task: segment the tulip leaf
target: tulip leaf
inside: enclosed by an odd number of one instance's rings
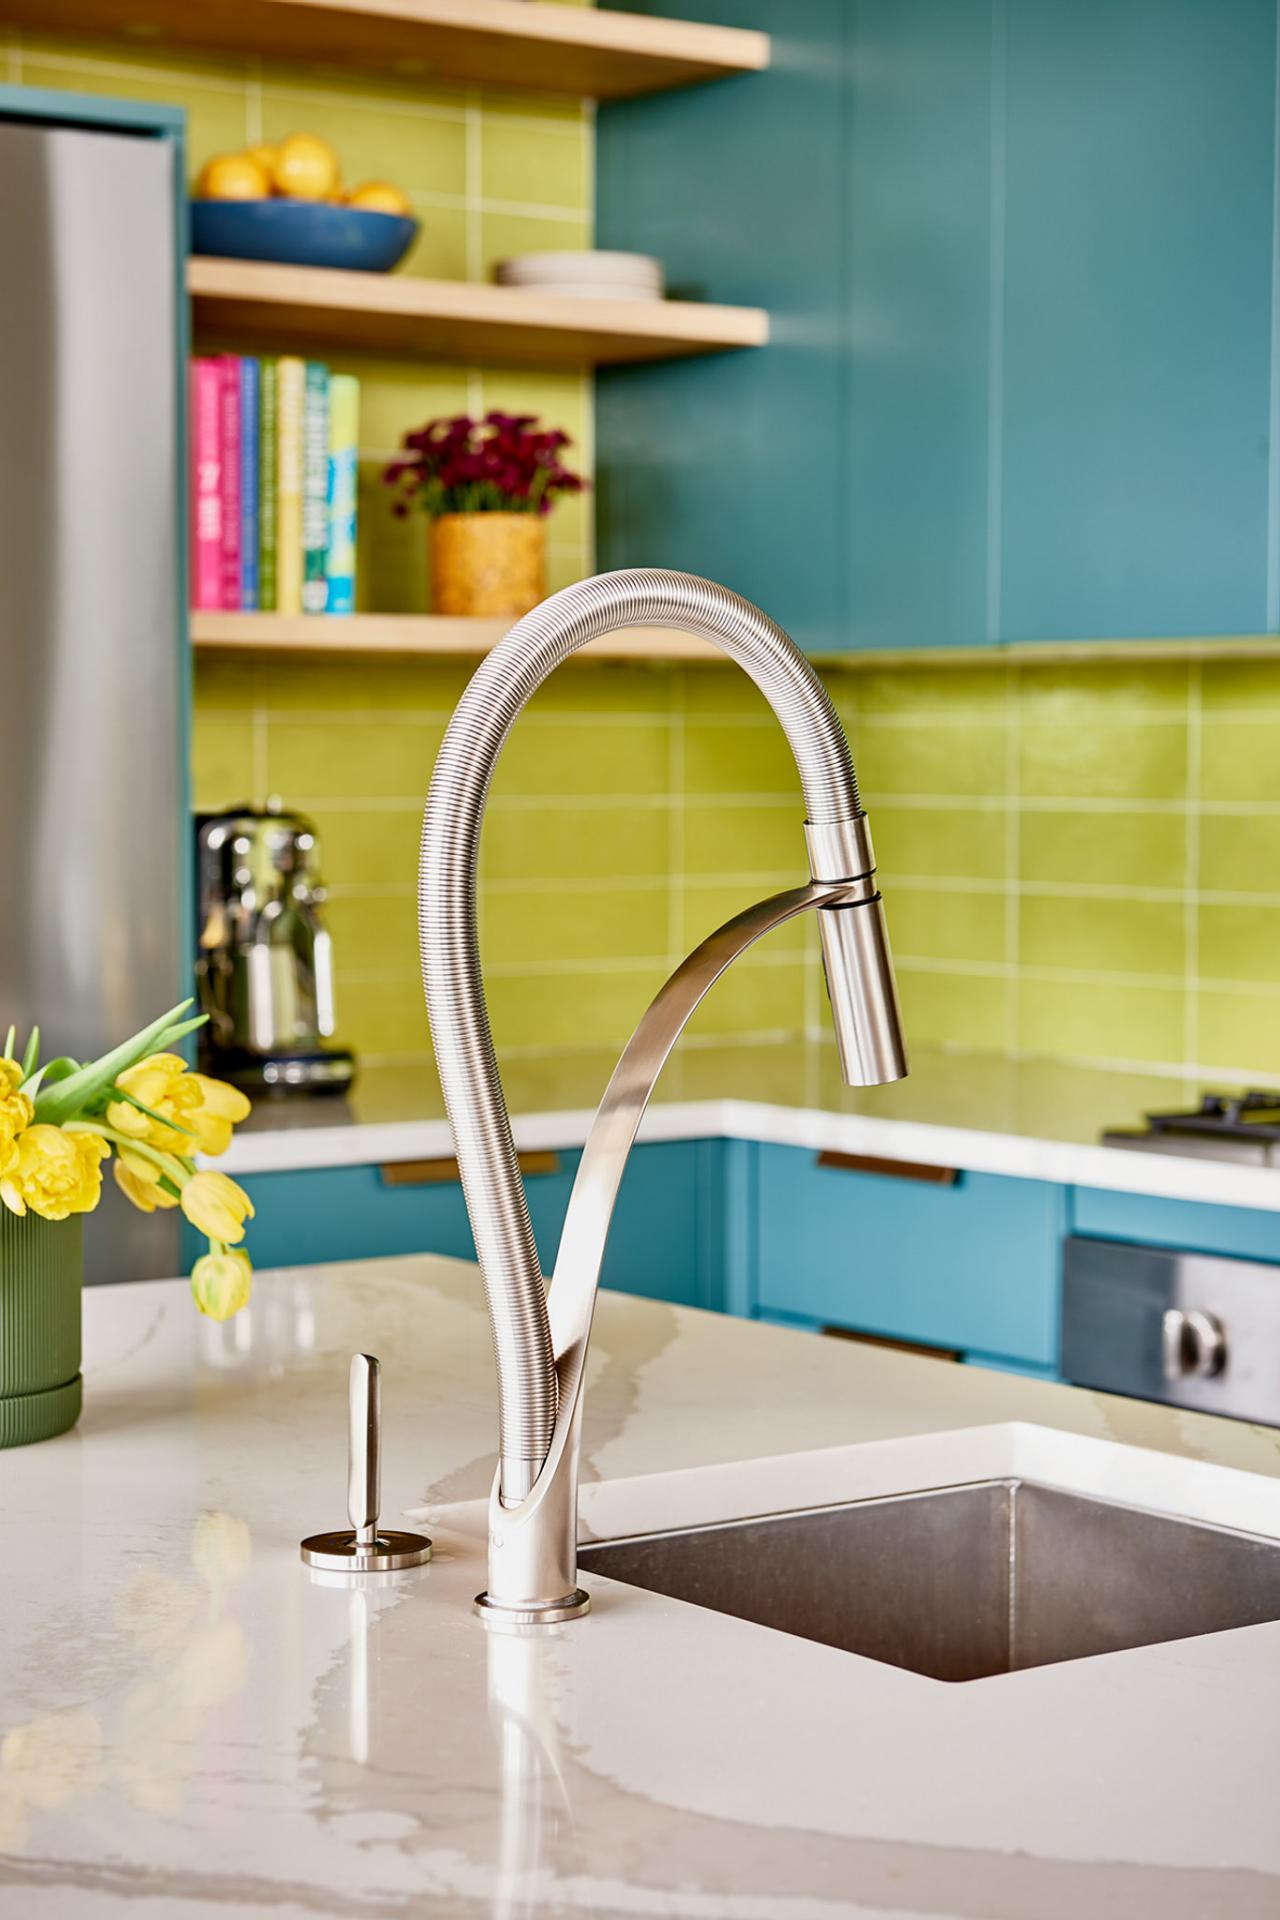
[[[2,1056],[7,1059],[12,1058],[16,1041],[16,1027],[11,1024],[8,1029]]]
[[[25,1048],[21,1064],[24,1081],[36,1071],[38,1062],[40,1030],[37,1024],[32,1030]]]
[[[184,1022],[176,1019],[193,1003],[190,996],[131,1038],[101,1057],[51,1084],[48,1075],[36,1101],[36,1123],[58,1125],[101,1103],[104,1094],[118,1075],[202,1023],[204,1016]]]
[[[148,1056],[153,1053],[165,1051],[183,1037],[207,1023],[208,1015],[201,1014],[167,1028],[146,1050]]]

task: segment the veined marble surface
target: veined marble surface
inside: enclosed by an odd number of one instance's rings
[[[850,1090],[840,1080],[833,1043],[698,1044],[678,1050],[661,1078],[639,1136],[645,1140],[739,1138],[853,1153],[1158,1196],[1280,1211],[1280,1169],[1102,1147],[1104,1127],[1138,1128],[1146,1110],[1182,1110],[1199,1102],[1199,1082],[1057,1063],[934,1050],[913,1051],[910,1076],[892,1087]],[[233,1174],[450,1157],[453,1147],[434,1067],[363,1070],[349,1101],[263,1102],[217,1165]],[[564,1054],[541,1060],[503,1062],[503,1075],[517,1146],[524,1150],[581,1146],[615,1062],[613,1056]]]
[[[485,1572],[475,1525],[492,1470],[495,1412],[488,1330],[474,1268],[416,1257],[260,1275],[251,1310],[224,1328],[200,1320],[176,1281],[96,1290],[86,1298],[86,1410],[78,1432],[0,1457],[4,1568],[0,1727],[0,1912],[6,1920],[206,1920],[229,1913],[280,1920],[341,1916],[681,1916],[681,1920],[921,1920],[1262,1920],[1280,1911],[1280,1623],[958,1685],[943,1684],[592,1577],[593,1615],[550,1634],[490,1632],[469,1610]],[[1014,1469],[1280,1535],[1280,1433],[605,1294],[592,1343],[585,1434],[584,1520],[591,1533],[745,1513]],[[357,1348],[384,1359],[384,1515],[427,1504],[438,1550],[430,1567],[354,1588],[308,1572],[297,1558],[300,1535],[344,1522],[345,1368]]]

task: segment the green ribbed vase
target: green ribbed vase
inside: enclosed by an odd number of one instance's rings
[[[0,1449],[45,1440],[73,1428],[81,1412],[81,1300],[83,1273],[82,1220],[76,1216],[62,1222],[49,1222],[31,1213],[19,1218],[0,1203]]]

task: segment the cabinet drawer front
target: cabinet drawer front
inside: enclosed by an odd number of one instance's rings
[[[1056,1363],[1062,1188],[1044,1182],[964,1173],[950,1186],[819,1165],[812,1152],[770,1146],[760,1151],[757,1224],[758,1304],[765,1311],[795,1314],[876,1334],[965,1351],[973,1349],[1047,1365]]]

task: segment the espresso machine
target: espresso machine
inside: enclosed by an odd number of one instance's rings
[[[351,1053],[325,1045],[335,1026],[331,941],[319,914],[325,895],[319,874],[316,831],[312,821],[272,800],[262,809],[246,806],[197,817],[197,972],[200,1006],[210,1019],[200,1033],[203,1066],[251,1094],[342,1093],[349,1089],[355,1070]]]

